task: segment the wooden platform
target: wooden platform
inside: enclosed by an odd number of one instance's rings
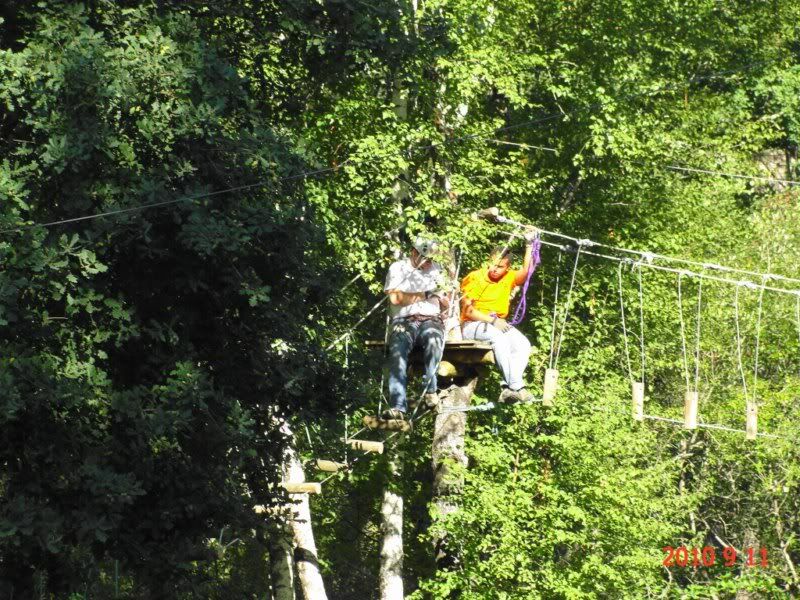
[[[446,341],[440,370],[452,370],[452,365],[457,369],[458,365],[490,365],[495,363],[491,345],[487,343],[473,340],[465,340],[451,341]],[[384,340],[370,340],[365,342],[368,348],[383,351],[385,347]],[[422,358],[422,350],[415,348],[409,357],[411,363],[420,363]],[[448,376],[448,373],[439,373],[443,376]]]

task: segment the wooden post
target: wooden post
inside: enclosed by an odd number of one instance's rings
[[[432,465],[434,478],[432,487],[433,503],[437,517],[441,518],[458,511],[458,497],[463,484],[462,478],[452,472],[453,463],[466,467],[467,463],[464,440],[466,428],[467,412],[450,411],[446,409],[467,407],[478,382],[477,371],[473,371],[470,376],[450,387],[441,397],[441,413],[436,415],[432,448]],[[452,568],[457,562],[456,552],[445,536],[437,536],[434,540],[435,557],[438,569]]]
[[[544,388],[542,402],[543,406],[553,406],[558,387],[558,383],[559,371],[556,369],[548,368],[545,373]]]
[[[698,392],[694,391],[687,391],[685,394],[684,419],[684,429],[697,429],[698,402]]]
[[[379,576],[380,600],[404,600],[404,590],[402,574],[404,553],[403,548],[403,515],[404,505],[403,498],[397,490],[400,473],[400,461],[399,450],[395,447],[394,451],[386,462],[388,479],[385,485],[381,507],[381,531],[383,536],[380,554],[380,571]]]
[[[346,464],[333,461],[320,459],[316,459],[316,468],[321,471],[328,472],[337,472],[347,467]]]
[[[755,440],[757,437],[757,404],[755,400],[748,400],[746,408],[746,440]]]
[[[269,570],[273,600],[295,600],[293,558],[293,541],[290,523],[291,515],[290,510],[283,510],[270,525],[267,532],[267,541],[269,560]]]
[[[293,516],[291,523],[294,545],[294,557],[299,582],[305,597],[322,600],[326,600],[327,596],[319,568],[316,545],[313,532],[310,510],[309,497],[307,493],[301,495],[289,507]],[[289,446],[285,452],[283,474],[285,480],[293,482],[304,482],[305,478],[302,464],[293,447]],[[291,434],[288,424],[283,423],[282,430]]]
[[[354,439],[350,439],[345,442],[353,449],[366,452],[372,452],[382,454],[384,450],[384,445],[382,442]]]
[[[643,421],[644,417],[644,382],[632,382],[632,415],[634,420],[639,421]]]

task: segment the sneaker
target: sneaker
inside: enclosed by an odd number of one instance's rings
[[[380,417],[385,420],[404,420],[405,416],[404,412],[400,411],[401,410],[394,408],[384,410]]]
[[[426,393],[423,398],[425,405],[429,408],[434,408],[440,403],[440,399],[438,393],[433,392],[431,393]]]
[[[535,398],[533,394],[529,390],[522,388],[514,392],[518,397],[518,403],[530,403],[534,402]]]
[[[498,399],[498,403],[509,404],[514,403],[519,401],[518,393],[513,391],[508,388],[504,388],[500,395]]]

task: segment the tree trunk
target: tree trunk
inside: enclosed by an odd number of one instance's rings
[[[270,564],[270,575],[273,600],[295,600],[294,585],[293,557],[292,553],[293,547],[292,534],[290,526],[291,512],[283,509],[283,518],[278,519],[275,526],[270,529],[269,533],[268,548]]]
[[[294,502],[290,505],[293,516],[290,522],[295,548],[294,555],[299,580],[303,594],[306,600],[328,600],[319,568],[316,545],[314,538],[311,519],[309,498],[308,494],[296,494],[292,496]],[[284,464],[284,471],[285,481],[292,482],[304,482],[305,478],[302,466],[294,449],[290,447],[286,452]]]
[[[380,574],[379,579],[381,600],[402,600],[404,596],[402,573],[403,563],[403,512],[404,506],[402,496],[397,493],[396,482],[399,475],[399,463],[401,458],[398,454],[394,454],[387,460],[387,470],[389,478],[385,486],[381,510],[383,540],[380,557]]]
[[[433,488],[432,499],[438,520],[458,511],[457,498],[463,486],[463,477],[452,470],[453,462],[466,468],[467,460],[464,448],[464,439],[466,428],[466,412],[449,412],[453,409],[468,407],[478,381],[478,375],[474,372],[449,388],[441,397],[441,412],[436,416],[432,447]],[[445,534],[434,538],[435,559],[438,569],[452,569],[458,562],[458,556],[449,543]]]

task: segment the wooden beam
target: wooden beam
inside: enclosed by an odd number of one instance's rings
[[[697,429],[698,402],[698,392],[694,391],[687,391],[685,394],[684,419],[684,428],[689,429]]]
[[[644,400],[644,383],[638,381],[632,383],[632,416],[635,421],[643,421],[644,417],[644,410],[643,406]]]
[[[558,387],[558,382],[559,372],[557,369],[547,368],[545,374],[544,386],[542,402],[543,406],[553,406]]]
[[[746,410],[746,440],[755,440],[757,437],[757,403],[753,400],[748,400]]]
[[[326,472],[337,472],[346,468],[348,466],[344,463],[341,463],[333,461],[321,459],[316,459],[315,463],[318,470]]]
[[[281,485],[288,493],[295,494],[321,494],[321,484],[317,482],[282,482]]]
[[[365,452],[372,452],[382,454],[384,450],[384,444],[380,442],[354,439],[350,439],[345,442],[353,449]]]
[[[371,429],[376,429],[394,431],[401,431],[406,432],[412,430],[412,424],[409,422],[402,419],[383,419],[379,417],[371,415],[368,415],[363,417],[362,421],[364,426]]]

